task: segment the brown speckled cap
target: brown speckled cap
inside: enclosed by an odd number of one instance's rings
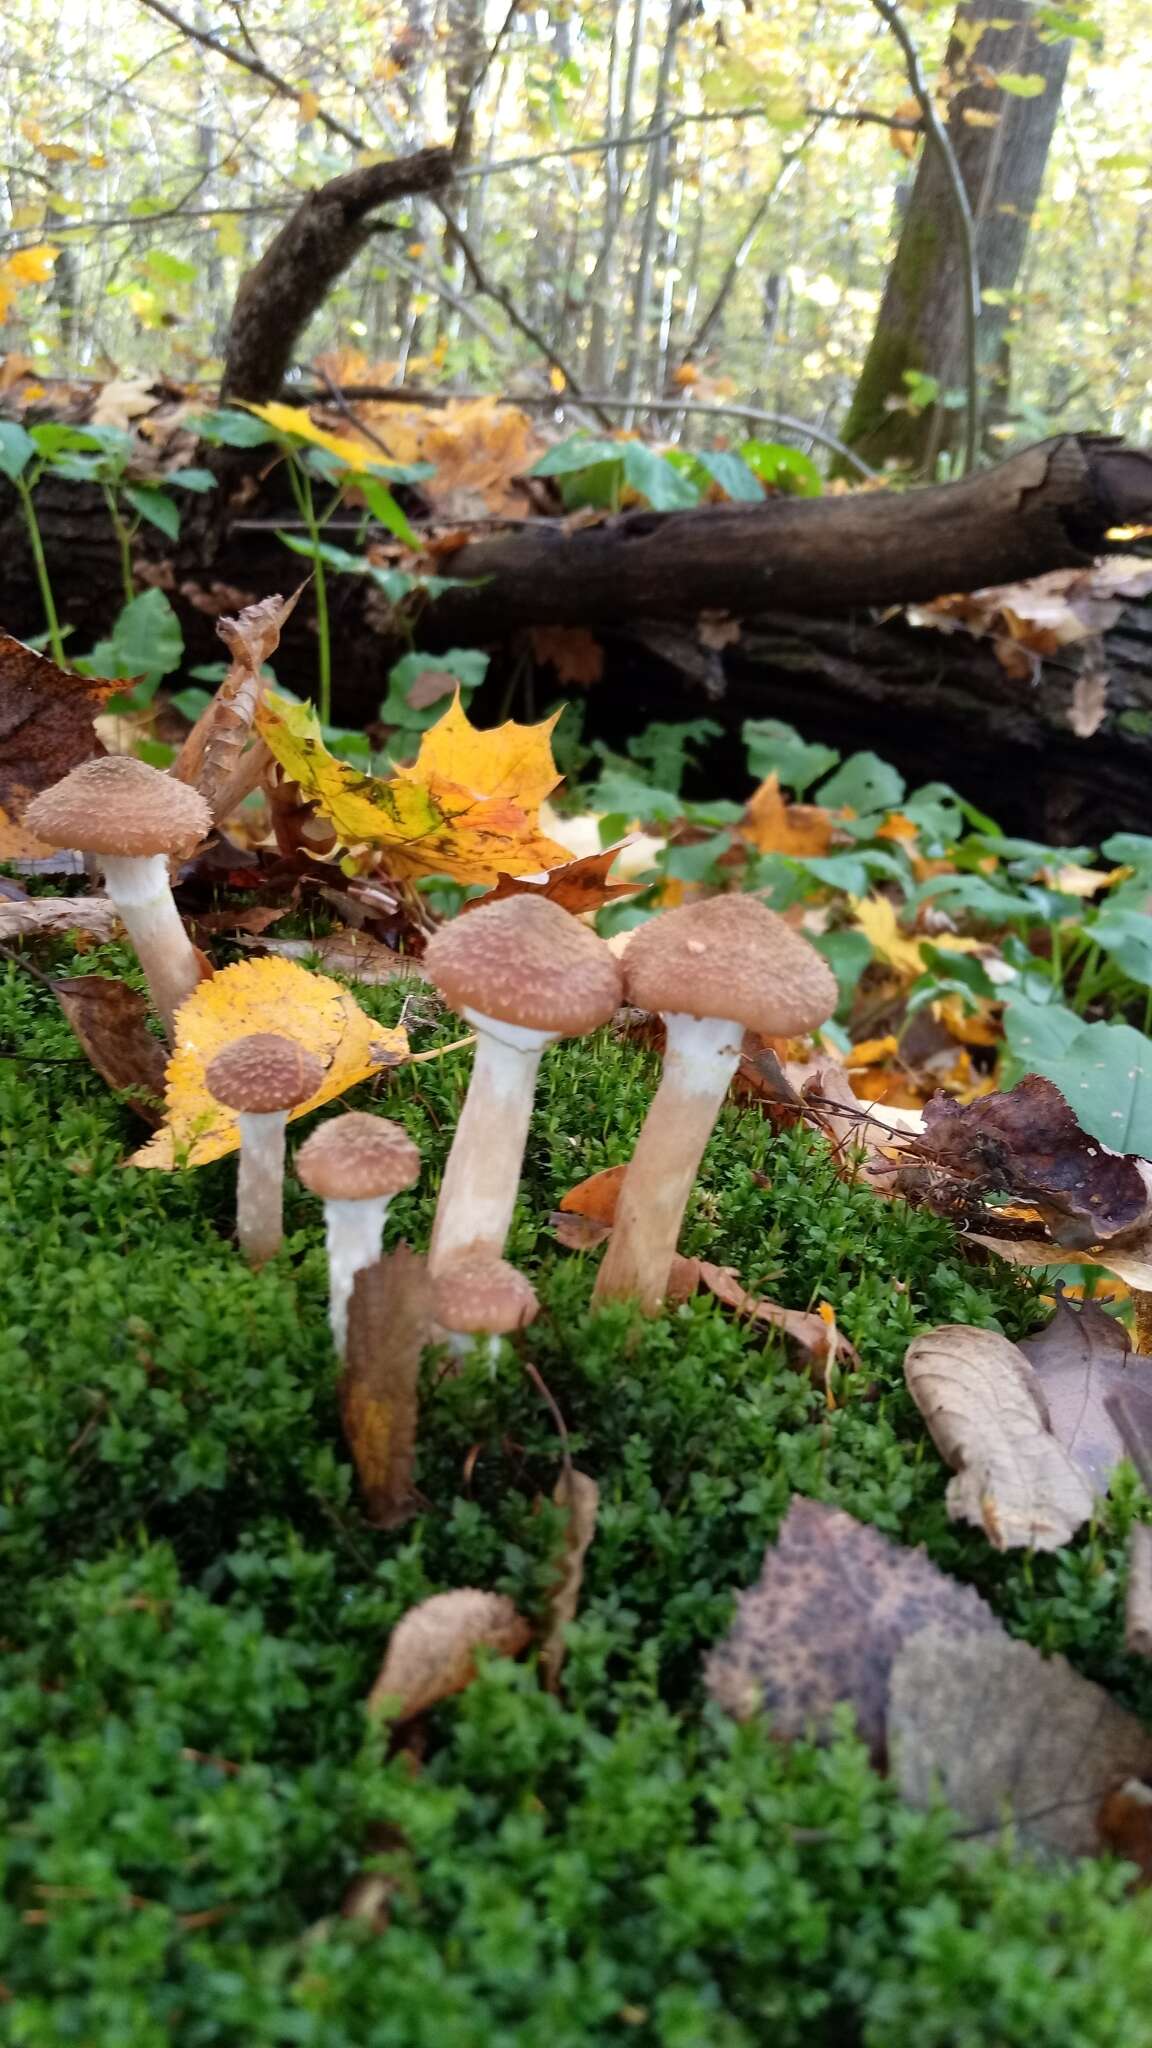
[[[206,1085],[215,1099],[237,1112],[260,1114],[295,1108],[317,1092],[324,1078],[324,1067],[312,1053],[287,1036],[271,1033],[255,1033],[239,1038],[226,1046],[210,1061],[205,1072]]]
[[[655,917],[635,930],[621,961],[627,1001],[645,1011],[720,1018],[761,1034],[784,1036],[809,1032],[832,1015],[837,1001],[837,983],[822,956],[776,914],[748,895],[730,894],[697,901]]]
[[[519,893],[458,917],[434,934],[424,956],[425,971],[455,1010],[470,1009],[506,1024],[563,1035],[581,1035],[609,1022],[621,1002],[621,969],[603,941],[588,927],[544,897]]]
[[[109,755],[82,765],[34,799],[23,815],[27,829],[50,846],[120,857],[144,857],[161,854],[185,858],[212,829],[212,814],[203,797],[186,784],[131,756]]]
[[[296,1152],[296,1173],[305,1187],[324,1200],[355,1200],[391,1196],[413,1185],[419,1177],[421,1162],[419,1150],[397,1123],[367,1113],[349,1112],[320,1125]]]
[[[435,1278],[432,1291],[432,1314],[441,1327],[453,1332],[505,1335],[535,1320],[540,1305],[530,1281],[509,1262],[486,1253],[470,1254],[466,1251],[451,1261]]]

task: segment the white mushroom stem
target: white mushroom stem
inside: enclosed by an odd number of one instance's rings
[[[667,1037],[663,1074],[623,1180],[612,1232],[594,1290],[593,1301],[634,1298],[648,1315],[657,1312],[664,1298],[686,1204],[703,1154],[739,1062],[743,1028],[727,1020],[670,1013],[665,1016]]]
[[[478,1032],[473,1072],[445,1171],[429,1248],[429,1271],[434,1275],[463,1249],[502,1255],[515,1205],[541,1054],[560,1035],[497,1021],[466,1008],[462,1013]]]
[[[237,1232],[240,1248],[252,1264],[260,1264],[273,1257],[281,1246],[283,1230],[283,1191],[287,1110],[264,1112],[239,1112],[237,1119],[240,1136],[240,1152],[237,1188]]]
[[[196,988],[201,977],[198,958],[179,915],[171,892],[167,855],[144,856],[103,855],[102,860],[108,894],[122,920],[148,984],[152,999],[171,1040],[175,1010]]]
[[[343,1359],[346,1352],[349,1305],[356,1274],[380,1260],[383,1229],[391,1199],[390,1195],[354,1198],[326,1198],[324,1204],[329,1275],[329,1321],[337,1354]]]

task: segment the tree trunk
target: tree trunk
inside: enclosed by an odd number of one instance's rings
[[[984,295],[978,329],[979,362],[985,390],[995,377],[1011,312],[1011,297],[1022,263],[1059,108],[1072,43],[1042,40],[1030,0],[961,0],[945,62],[948,75],[961,81],[949,104],[948,133],[962,173],[976,225],[977,266]],[[876,328],[841,437],[876,468],[892,463],[931,474],[939,454],[954,444],[959,414],[936,402],[911,411],[905,372],[914,372],[936,381],[942,398],[963,383],[963,256],[945,170],[937,151],[925,146],[888,277]],[[1044,80],[1044,92],[1026,98],[1005,92],[994,80],[999,73]]]

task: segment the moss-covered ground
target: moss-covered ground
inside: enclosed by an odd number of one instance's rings
[[[364,1526],[338,1425],[317,1204],[292,1185],[283,1255],[253,1276],[229,1243],[234,1164],[169,1177],[120,1167],[140,1128],[86,1065],[45,988],[12,966],[0,986],[0,1206],[4,1895],[0,1928],[0,2041],[42,2048],[736,2048],[1004,2048],[1145,2048],[1152,2039],[1152,1907],[1117,1865],[1049,1866],[952,1839],[947,1815],[904,1809],[846,1729],[830,1746],[780,1746],[757,1724],[736,1729],[704,1701],[700,1667],[796,1490],[838,1503],[980,1587],[1010,1627],[1152,1711],[1152,1678],[1122,1652],[1123,1543],[1135,1493],[1123,1490],[1079,1543],[1049,1558],[1002,1557],[944,1515],[946,1476],[903,1389],[901,1357],[918,1327],[962,1319],[1022,1333],[1044,1313],[1025,1282],[960,1256],[949,1226],[845,1186],[816,1138],[774,1135],[757,1110],[728,1109],[708,1154],[683,1239],[795,1307],[829,1299],[865,1363],[832,1410],[777,1346],[699,1298],[626,1343],[626,1313],[588,1314],[593,1261],[556,1248],[546,1218],[569,1185],[627,1155],[654,1082],[651,1054],[603,1035],[547,1054],[512,1247],[545,1303],[529,1350],[566,1417],[576,1461],[599,1480],[603,1503],[560,1699],[542,1693],[531,1663],[492,1662],[474,1687],[432,1714],[422,1768],[387,1759],[362,1705],[397,1617],[428,1592],[468,1584],[498,1588],[538,1616],[558,1555],[556,1426],[515,1354],[425,1391],[417,1477],[430,1509],[392,1536]],[[398,1073],[349,1100],[403,1120],[427,1159],[421,1188],[395,1205],[387,1234],[422,1246],[469,1064],[461,1054]],[[373,1855],[392,1878],[387,1931],[339,1916],[348,1883]],[[366,990],[364,1005],[393,1020],[401,992]],[[104,948],[75,969],[124,972],[125,956]]]

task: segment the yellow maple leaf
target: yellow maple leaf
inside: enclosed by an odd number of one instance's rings
[[[8,283],[43,283],[50,277],[59,251],[54,245],[43,243],[17,251],[4,262],[2,273],[4,281]]]
[[[854,926],[869,938],[875,953],[907,981],[913,980],[926,970],[922,949],[925,940],[908,936],[899,925],[895,905],[886,897],[874,895],[866,898],[850,898]],[[932,935],[928,942],[939,950],[957,952],[979,952],[982,942],[950,933]]]
[[[740,834],[762,853],[777,853],[798,858],[824,855],[829,851],[832,834],[832,818],[828,811],[819,806],[786,803],[781,793],[779,778],[774,771],[761,783],[748,800],[739,826]]]
[[[511,875],[540,872],[565,863],[568,853],[539,830],[539,803],[559,780],[549,745],[555,717],[532,727],[509,722],[495,731],[482,732],[471,726],[457,698],[446,715],[424,734],[416,763],[388,778],[368,776],[327,752],[315,710],[268,693],[256,713],[256,727],[285,772],[335,828],[343,844],[380,846],[393,875],[446,874],[460,881],[494,883],[501,872]]]
[[[377,1025],[340,984],[293,961],[274,956],[231,965],[200,985],[175,1014],[176,1047],[166,1069],[166,1123],[128,1162],[136,1167],[170,1170],[178,1166],[198,1166],[222,1157],[239,1147],[236,1113],[213,1100],[204,1079],[206,1066],[224,1046],[249,1033],[272,1032],[290,1036],[320,1059],[326,1070],[321,1088],[289,1115],[291,1120],[305,1115],[386,1067],[402,1063],[409,1051],[406,1031]]]
[[[361,472],[370,467],[384,467],[380,454],[366,443],[332,433],[313,422],[305,408],[277,402],[262,404],[244,402],[245,408],[263,420],[277,433],[294,440],[302,440],[325,450],[355,472]]]

